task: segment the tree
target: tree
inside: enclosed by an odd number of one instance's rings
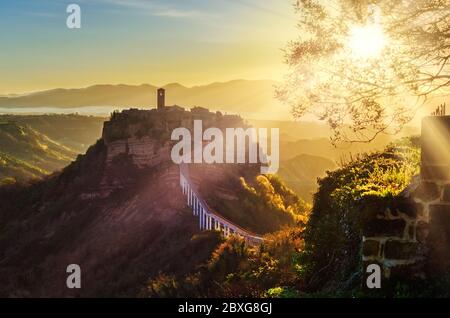
[[[396,134],[407,123],[412,120],[418,108],[431,98],[446,92],[450,82],[450,71],[448,63],[450,56],[450,0],[406,0],[402,1],[382,0],[298,0],[295,5],[296,12],[299,17],[298,27],[301,31],[299,38],[289,43],[286,49],[286,63],[291,67],[284,84],[277,89],[278,98],[292,107],[293,117],[298,118],[310,114],[327,123],[333,131],[332,142],[370,142],[380,133]]]

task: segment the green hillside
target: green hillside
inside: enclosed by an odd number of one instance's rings
[[[305,234],[305,249],[302,255],[304,277],[308,282],[308,288],[315,291],[334,290],[345,292],[358,287],[360,274],[362,227],[364,222],[362,212],[369,202],[379,202],[393,199],[403,191],[410,183],[413,177],[419,173],[420,161],[420,147],[418,138],[411,138],[392,144],[382,151],[360,156],[344,164],[340,169],[327,173],[327,176],[319,181],[319,188],[314,197],[314,204]]]
[[[45,135],[27,126],[23,126],[11,121],[2,121],[0,124],[0,182],[7,183],[15,181],[24,181],[33,178],[41,177],[54,171],[62,168],[72,161],[76,155],[74,151],[52,140]]]
[[[195,272],[183,277],[170,276],[163,273],[151,280],[143,294],[150,297],[186,296],[193,297],[283,297],[364,296],[360,283],[362,210],[367,200],[376,198],[387,199],[395,197],[409,185],[413,176],[419,172],[420,152],[418,140],[408,139],[389,146],[382,151],[360,156],[344,164],[338,169],[327,173],[325,177],[319,180],[319,188],[314,197],[314,205],[307,221],[303,218],[296,224],[268,236],[265,243],[255,248],[249,248],[237,239],[227,241],[218,247],[207,262]],[[416,293],[421,296],[422,290]]]
[[[225,200],[211,196],[206,199],[212,208],[220,212],[221,215],[246,229],[259,234],[264,234],[274,232],[287,225],[293,225],[307,214],[311,207],[300,198],[291,190],[276,176],[266,175],[259,175],[251,179],[247,180],[243,177],[236,179],[233,186],[236,190],[237,199],[233,200]]]
[[[59,144],[63,145],[79,153],[84,153],[90,145],[94,144],[101,136],[103,124],[106,118],[90,116],[83,116],[75,114],[70,114],[66,115],[60,114],[43,114],[41,115],[0,115],[0,122],[14,122],[21,126],[27,126],[40,133],[48,137]]]
[[[317,178],[325,176],[326,171],[335,169],[337,167],[335,162],[324,157],[302,154],[288,160],[281,162],[278,174],[283,181],[302,198],[312,202],[312,195],[317,189]]]

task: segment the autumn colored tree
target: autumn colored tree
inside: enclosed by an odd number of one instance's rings
[[[382,0],[298,0],[294,6],[298,15],[299,38],[287,44],[286,53],[286,61],[290,68],[284,83],[278,90],[278,97],[284,102],[291,105],[295,119],[311,114],[330,126],[334,133],[332,137],[333,142],[345,141],[350,142],[370,142],[380,133],[396,134],[407,123],[412,120],[418,108],[432,97],[446,92],[450,82],[450,71],[448,63],[450,56],[450,0],[406,0],[402,1]]]

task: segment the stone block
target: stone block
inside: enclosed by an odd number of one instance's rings
[[[410,239],[413,239],[414,237],[415,230],[415,226],[414,224],[410,224],[408,227],[408,234]]]
[[[405,221],[400,219],[396,220],[376,219],[369,220],[364,224],[363,229],[363,235],[367,237],[381,237],[388,236],[399,237],[403,237],[404,231],[406,225]]]
[[[427,202],[438,199],[440,196],[440,191],[438,186],[433,182],[427,182],[425,181],[420,183],[416,190],[413,192],[412,196],[419,199],[424,201]]]
[[[389,240],[385,244],[384,256],[388,259],[403,260],[413,259],[413,258],[417,257],[420,251],[420,243]]]
[[[419,242],[424,243],[428,237],[429,233],[429,224],[425,222],[421,221],[417,223],[416,230],[416,240]]]
[[[450,154],[447,149],[450,149],[450,116],[435,116],[424,118],[422,122],[422,132],[421,136],[422,154],[422,163],[434,165],[435,164],[448,164],[450,161]]]
[[[438,237],[442,244],[447,244],[450,248],[450,205],[438,204],[429,206],[430,212],[430,231],[434,237]]]
[[[432,181],[450,181],[450,165],[446,164],[447,165],[430,165],[423,163],[422,162],[421,171],[421,176],[423,180]]]
[[[405,214],[412,218],[415,218],[423,213],[423,205],[419,203],[414,202],[413,199],[400,197],[401,198],[397,198],[393,201],[392,208],[392,212],[397,212],[393,214],[398,216],[398,212],[404,213]]]
[[[380,244],[378,241],[374,240],[367,240],[363,242],[363,256],[378,256],[380,251]]]
[[[398,281],[409,282],[415,280],[424,278],[424,263],[421,261],[410,264],[401,265],[393,266],[390,270],[390,280],[392,284]]]
[[[449,266],[450,266],[450,205],[437,204],[430,206],[430,227],[427,243],[430,249],[430,267],[438,272]]]
[[[428,140],[422,138],[422,153],[421,162],[427,165],[440,165],[449,163],[445,161],[445,155],[443,156],[441,151],[442,147],[441,145],[436,145],[432,139],[428,139]]]
[[[443,196],[443,201],[446,202],[450,203],[450,184],[449,184],[444,187]]]
[[[450,226],[450,205],[442,204],[434,204],[429,206],[430,214],[430,219],[432,223],[438,225],[448,227],[446,226]]]

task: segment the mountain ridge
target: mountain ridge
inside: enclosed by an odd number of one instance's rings
[[[166,105],[180,105],[187,108],[198,106],[209,108],[214,104],[214,110],[220,110],[226,112],[238,112],[244,114],[251,114],[252,117],[285,119],[290,118],[290,108],[275,98],[275,89],[277,82],[269,80],[233,80],[225,82],[218,82],[202,85],[187,87],[179,83],[169,83],[163,86],[166,90]],[[0,96],[0,107],[5,109],[18,108],[35,108],[54,107],[62,109],[69,108],[80,108],[96,106],[101,107],[111,106],[123,109],[132,107],[151,108],[155,106],[157,86],[149,84],[134,85],[122,84],[99,84],[81,88],[58,88],[13,96]]]

